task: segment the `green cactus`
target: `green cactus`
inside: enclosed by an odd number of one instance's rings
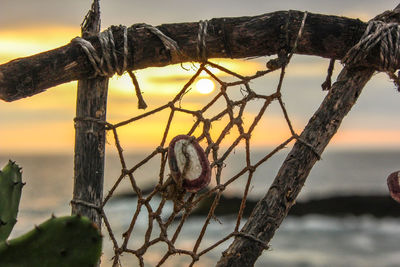
[[[19,237],[0,244],[0,266],[5,267],[12,267],[16,266],[23,267],[37,267],[35,266],[45,267],[96,266],[101,255],[102,243],[102,237],[98,229],[88,218],[77,215],[56,218],[54,216],[27,233]]]
[[[21,193],[23,185],[22,180],[21,169],[15,162],[9,161],[7,165],[3,169],[0,173],[0,242],[7,240],[16,222]]]

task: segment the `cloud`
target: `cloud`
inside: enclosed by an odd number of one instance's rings
[[[354,148],[382,148],[391,149],[400,148],[400,138],[399,140],[400,133],[400,129],[396,130],[376,129],[371,130],[371,129],[366,130],[354,129],[343,129],[345,130],[340,130],[332,140],[332,146],[336,147],[335,146],[349,149]]]
[[[20,57],[28,56],[49,50],[51,50],[69,43],[71,39],[79,35],[80,31],[79,27],[73,27],[50,25],[43,25],[39,27],[35,26],[22,27],[22,26],[6,28],[0,28],[0,63],[1,63]]]

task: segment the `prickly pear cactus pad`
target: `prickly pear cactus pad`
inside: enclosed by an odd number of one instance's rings
[[[5,267],[29,267],[33,266],[48,267],[96,266],[101,255],[102,243],[102,237],[98,229],[88,218],[79,216],[69,216],[57,218],[53,217],[33,229],[29,232],[15,239],[6,242],[0,243],[0,266]]]
[[[23,185],[22,180],[21,169],[15,162],[9,161],[7,165],[0,171],[0,242],[5,241],[8,237],[12,230],[16,222],[17,214]]]

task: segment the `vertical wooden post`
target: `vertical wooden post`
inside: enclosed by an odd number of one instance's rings
[[[101,204],[103,193],[104,167],[105,141],[105,134],[104,125],[86,119],[93,118],[103,120],[106,118],[106,111],[108,84],[108,77],[97,77],[92,79],[78,80],[78,87],[76,113],[75,130],[74,180],[74,185],[72,207],[72,214],[80,214],[89,217],[101,230],[101,219],[97,211],[89,206],[79,203],[79,201],[93,204],[97,206]],[[90,35],[99,33],[100,29],[100,13],[99,0],[94,0],[92,7],[82,25],[82,37],[84,38]]]

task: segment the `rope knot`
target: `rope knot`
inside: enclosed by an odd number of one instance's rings
[[[127,67],[128,47],[127,28],[124,26],[120,26],[123,32],[123,42],[122,51],[116,51],[116,49],[113,32],[112,28],[109,28],[103,32],[97,35],[98,40],[100,44],[101,50],[101,55],[97,52],[92,43],[80,37],[73,38],[71,42],[79,45],[82,49],[86,55],[92,66],[94,70],[94,76],[105,76],[110,77],[114,75],[114,73],[118,73],[118,75],[122,75],[125,71]],[[122,54],[123,58],[122,62],[119,62],[117,54]]]
[[[388,72],[386,71],[394,72],[398,67],[400,63],[399,57],[400,55],[400,25],[397,23],[387,23],[376,20],[371,20],[368,25],[363,35],[358,43],[350,49],[342,60],[342,63],[347,65],[352,64],[359,64],[364,61],[373,48],[379,49],[380,65],[378,70]]]
[[[372,50],[378,50],[380,62],[376,67],[378,71],[386,72],[395,84],[400,93],[400,85],[399,78],[394,72],[400,67],[400,26],[398,23],[392,22],[387,23],[379,20],[370,20],[364,33],[358,43],[349,50],[342,60],[342,63],[346,65],[359,65],[363,63]]]

